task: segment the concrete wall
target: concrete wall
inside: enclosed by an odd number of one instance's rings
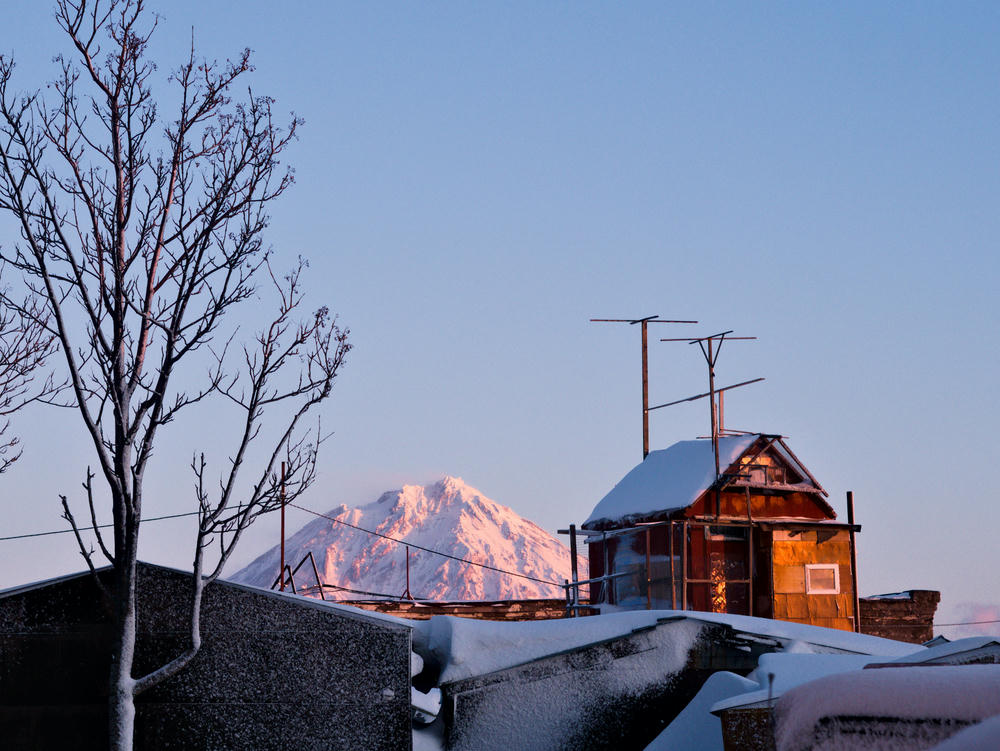
[[[203,648],[186,670],[137,698],[136,749],[408,749],[411,744],[409,681],[410,630],[404,625],[300,598],[219,582],[206,589],[202,613]],[[0,594],[0,734],[4,749],[105,748],[108,651],[105,615],[89,574]],[[136,676],[159,666],[184,649],[188,641],[190,574],[145,565],[141,567]]]

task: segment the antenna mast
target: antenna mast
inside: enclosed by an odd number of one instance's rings
[[[711,437],[715,464],[715,476],[717,481],[720,475],[720,466],[718,440],[720,431],[718,411],[721,411],[721,404],[717,405],[716,400],[716,393],[721,398],[722,392],[735,388],[764,380],[764,378],[755,379],[728,386],[722,389],[715,389],[715,365],[720,354],[722,345],[725,340],[753,340],[757,337],[729,337],[733,330],[729,330],[706,337],[694,338],[675,338],[661,339],[661,341],[685,341],[690,344],[698,343],[707,364],[709,373],[709,392],[651,408],[656,409],[687,401],[691,401],[708,396],[710,403]],[[717,342],[717,346],[713,346],[713,342]]]
[[[670,320],[660,319],[658,315],[643,318],[633,319],[611,319],[591,318],[590,322],[608,322],[627,323],[631,325],[640,324],[641,330],[642,393],[642,424],[643,446],[643,460],[649,455],[648,388],[648,361],[647,338],[647,323],[671,323],[694,324],[699,322],[692,320]]]

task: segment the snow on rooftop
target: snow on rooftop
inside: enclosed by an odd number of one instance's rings
[[[739,707],[766,706],[769,700],[775,700],[787,691],[799,685],[829,675],[862,669],[866,665],[880,660],[869,655],[814,653],[765,653],[758,659],[758,666],[748,677],[754,681],[752,690],[720,700],[711,707],[712,714]],[[769,676],[773,676],[772,684]]]
[[[904,591],[901,592],[882,594],[863,597],[867,600],[908,600],[912,599],[912,591]]]
[[[1000,647],[1000,638],[987,636],[977,636],[964,638],[923,649],[918,653],[899,657],[888,662],[899,663],[931,663],[944,660],[951,657],[965,653],[979,652],[992,646],[994,651]]]
[[[617,522],[657,512],[688,507],[715,481],[715,462],[711,439],[699,439],[679,442],[665,449],[653,451],[614,486],[597,505],[582,526],[589,528],[601,522]],[[720,471],[728,468],[760,436],[752,434],[736,436],[723,436],[718,439]]]
[[[816,652],[822,651],[868,655],[895,656],[910,655],[925,649],[917,645],[838,629],[833,629],[785,621],[740,615],[689,611],[644,611],[659,612],[661,617],[681,615],[692,619],[729,625],[738,632],[777,639],[784,644],[785,651]]]
[[[428,621],[412,622],[414,650],[442,667],[439,685],[523,664],[541,658],[625,635],[638,629],[654,627],[663,620],[681,618],[692,623],[691,632],[696,634],[704,623],[727,624],[741,634],[778,640],[785,651],[828,652],[889,657],[909,655],[924,648],[911,644],[845,631],[755,617],[689,611],[651,610],[619,612],[581,618],[540,621],[508,622],[484,621],[448,616],[433,616]]]
[[[967,728],[952,736],[942,743],[934,747],[932,751],[995,751],[1000,748],[1000,715],[996,715],[977,724]]]
[[[660,611],[633,611],[607,615],[555,620],[510,622],[484,621],[448,616],[434,616],[427,621],[414,624],[414,650],[430,656],[442,666],[439,685],[512,667],[545,657],[625,635],[637,630],[655,627],[664,613]],[[701,628],[700,624],[692,623],[682,648],[685,657]]]
[[[698,751],[723,751],[724,747],[720,721],[709,712],[712,705],[727,698],[757,688],[757,683],[730,672],[720,671],[711,675],[706,681],[701,689],[676,718],[646,747],[645,751],[677,751],[681,749],[698,749]]]
[[[969,665],[963,666],[914,667],[859,670],[830,675],[795,687],[780,697],[775,708],[775,738],[778,751],[796,751],[813,747],[817,723],[824,718],[875,718],[890,718],[915,721],[944,720],[975,722],[1000,713],[1000,665]]]

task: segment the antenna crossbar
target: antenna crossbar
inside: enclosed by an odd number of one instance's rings
[[[714,393],[720,393],[743,386],[766,380],[764,377],[758,378],[734,384],[721,388],[716,388],[714,391],[706,392],[693,396],[658,405],[648,409],[650,411],[679,404],[693,401],[710,396]]]
[[[723,334],[719,334],[711,337],[693,338],[661,338],[660,341],[665,342],[685,342],[694,343],[711,339],[718,339],[724,336],[726,341],[741,340],[756,340],[758,337],[746,336],[741,336],[733,337]]]
[[[592,318],[588,320],[591,322],[615,322],[628,323],[633,325],[637,323],[684,323],[695,324],[699,321],[689,320],[680,320],[662,319],[657,316],[650,316],[645,318],[633,319],[622,319]]]
[[[670,403],[674,404],[706,397],[710,397],[710,411],[711,429],[716,479],[720,476],[718,440],[721,429],[722,399],[721,390],[715,388],[715,366],[722,349],[723,344],[732,330],[727,330],[722,332],[705,337],[680,339],[664,339],[660,341],[686,341],[690,344],[697,343],[703,355],[708,368],[709,384],[709,391],[704,394]],[[757,337],[730,337],[731,340],[753,340]],[[746,382],[729,387],[733,388],[751,382]],[[716,401],[716,393],[719,393],[719,405]],[[719,500],[716,494],[717,515]],[[669,404],[659,406],[671,406]]]
[[[591,322],[606,322],[627,323],[631,325],[640,324],[641,332],[642,380],[642,420],[643,442],[643,460],[649,453],[648,394],[648,361],[647,338],[647,324],[652,323],[678,323],[697,324],[696,320],[684,320],[662,319],[657,315],[640,318],[625,319],[595,318],[590,319]]]

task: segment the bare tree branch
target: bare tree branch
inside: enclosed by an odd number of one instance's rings
[[[115,644],[109,674],[111,747],[130,748],[135,696],[187,666],[199,648],[202,591],[218,577],[248,525],[281,503],[277,464],[285,463],[286,498],[293,501],[314,482],[321,431],[301,429],[307,414],[328,397],[351,345],[326,307],[304,315],[302,294],[303,260],[287,277],[274,274],[265,240],[269,206],[293,184],[294,175],[281,161],[302,122],[293,115],[283,127],[275,121],[272,98],[256,95],[243,83],[252,69],[248,50],[223,63],[201,59],[192,47],[166,81],[173,89],[174,112],[162,118],[153,92],[157,67],[145,54],[157,22],[145,12],[143,0],[57,0],[56,22],[68,39],[68,52],[56,57],[57,76],[46,93],[17,94],[12,89],[13,63],[0,55],[0,209],[14,218],[21,238],[13,247],[0,248],[0,262],[18,274],[29,295],[27,303],[0,296],[15,321],[33,321],[31,332],[4,334],[0,315],[0,353],[33,352],[24,362],[36,366],[57,346],[67,386],[64,395],[52,380],[30,388],[15,379],[8,388],[0,368],[0,418],[29,400],[70,402],[79,413],[98,461],[84,484],[90,523],[102,555],[110,562]],[[147,676],[132,677],[136,616],[136,565],[146,477],[162,429],[213,396],[238,412],[233,449],[215,491],[206,480],[210,459],[202,452],[193,464],[199,523],[194,549],[190,647]],[[229,314],[258,295],[258,285],[269,280],[278,305],[272,320],[252,341],[239,346]],[[88,548],[65,497],[62,510],[92,573],[94,549]],[[103,537],[98,528],[97,497],[107,492],[113,533]]]
[[[34,378],[54,349],[54,337],[47,332],[44,308],[36,300],[17,301],[0,289],[0,419],[5,418],[32,402],[49,400],[61,390],[50,372],[39,382]],[[8,469],[20,456],[20,440],[15,436],[4,438],[10,420],[3,419],[0,423],[0,474]]]

